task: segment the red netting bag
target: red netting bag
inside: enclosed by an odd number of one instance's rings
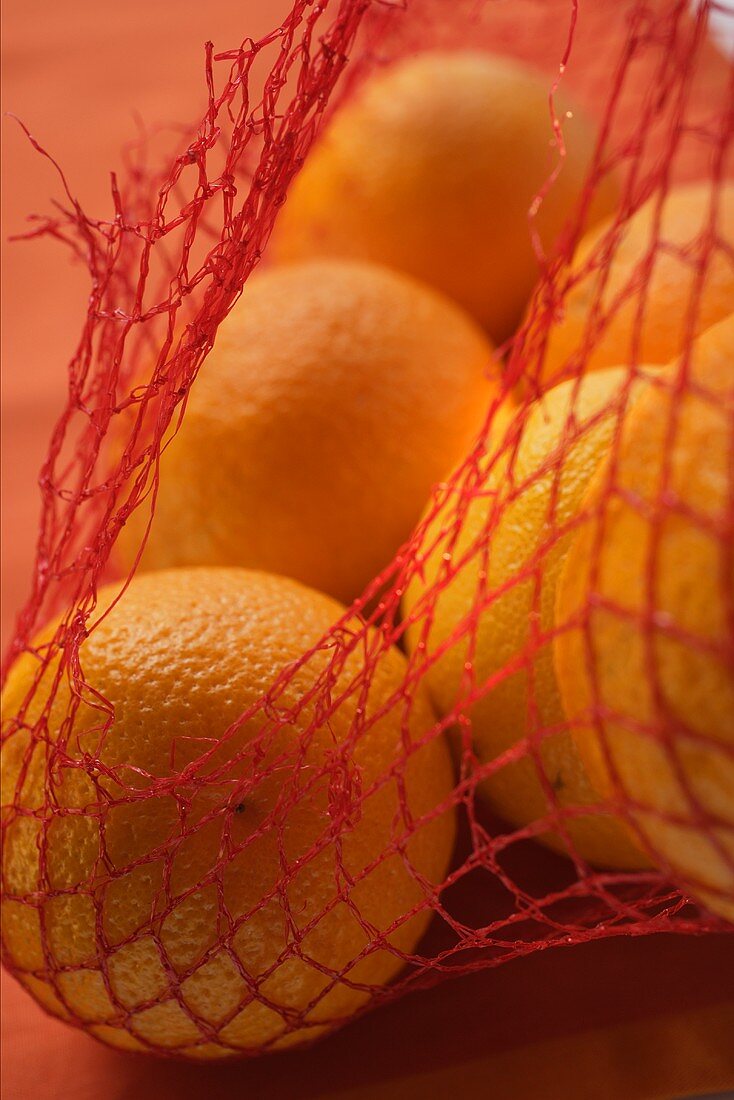
[[[64,240],[90,269],[90,303],[69,376],[68,396],[40,475],[42,509],[32,586],[7,657],[3,743],[3,962],[48,1010],[116,1047],[202,1059],[257,1054],[308,1041],[401,992],[551,947],[613,936],[726,930],[734,913],[734,327],[733,72],[707,36],[713,5],[668,0],[495,2],[299,0],[267,37],[206,56],[207,110],[159,170],[152,139],[128,151],[124,177],[113,180],[111,216],[93,219],[73,200],[36,230]],[[470,48],[533,64],[547,87],[548,173],[526,215],[538,276],[532,300],[493,360],[501,379],[469,454],[434,489],[415,531],[348,610],[287,580],[223,569],[147,572],[142,549],[153,534],[168,467],[218,332],[254,269],[272,262],[267,240],[288,216],[290,187],[334,113],[382,69],[418,52]],[[595,121],[598,136],[578,199],[549,248],[541,227],[568,163],[566,95]],[[592,226],[594,203],[616,181],[612,215]],[[207,456],[214,471],[226,453],[215,446]]]

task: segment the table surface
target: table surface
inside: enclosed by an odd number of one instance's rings
[[[453,1094],[496,1100],[646,1100],[724,1089],[734,1084],[734,937],[656,937],[602,942],[572,949],[547,951],[500,968],[457,979],[375,1010],[309,1050],[283,1053],[248,1062],[217,1066],[190,1066],[115,1052],[61,1023],[48,1019],[12,979],[3,976],[3,1083],[6,1100],[197,1100],[225,1100],[242,1095],[260,1100],[421,1100],[430,1093],[442,1099]]]
[[[734,937],[660,937],[605,942],[567,951],[548,951],[502,968],[454,981],[371,1013],[311,1050],[221,1067],[188,1067],[117,1054],[44,1015],[7,975],[3,976],[3,1081],[7,1100],[185,1099],[205,1092],[209,1100],[223,1100],[236,1093],[256,1097],[407,1098],[462,1090],[466,1095],[521,1100],[532,1097],[625,1100],[721,1089],[734,1083]],[[119,147],[136,133],[135,112],[148,120],[193,120],[201,108],[202,43],[209,37],[224,47],[267,30],[286,6],[283,0],[144,0],[99,5],[98,0],[6,0],[3,15],[3,108],[18,115],[69,171],[71,188],[92,212],[108,210],[108,169],[119,163]],[[65,390],[64,366],[80,326],[85,296],[85,274],[51,241],[7,245],[3,250],[3,625],[5,642],[28,583],[38,504],[33,482]],[[60,194],[52,167],[34,153],[12,119],[3,118],[3,236],[22,230],[27,213],[48,210],[48,196]]]

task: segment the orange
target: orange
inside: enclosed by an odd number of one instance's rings
[[[218,333],[216,344],[193,386],[182,427],[163,456],[156,514],[144,561],[146,567],[208,564],[245,566],[291,576],[349,603],[390,560],[419,518],[431,485],[469,448],[498,385],[486,378],[492,350],[480,330],[453,303],[408,277],[374,265],[333,261],[318,261],[274,269],[253,278]],[[139,514],[126,541],[128,561],[138,548],[144,518]]]
[[[9,730],[3,753],[4,852],[3,944],[13,971],[50,1012],[81,1022],[89,1032],[116,1047],[173,1051],[192,1058],[218,1058],[265,1046],[285,1046],[311,1039],[351,1014],[399,971],[429,922],[433,889],[445,876],[454,838],[454,810],[441,808],[454,786],[449,751],[442,738],[427,739],[435,718],[424,697],[413,696],[409,722],[405,717],[404,658],[397,650],[381,651],[366,695],[358,687],[339,699],[363,669],[365,642],[335,672],[330,715],[305,698],[329,663],[333,648],[319,650],[261,710],[233,730],[231,725],[262,696],[283,669],[313,647],[344,610],[339,604],[290,580],[236,569],[194,569],[142,574],[94,629],[80,651],[87,684],[70,728],[60,730],[71,698],[66,670],[47,717],[48,740],[31,738],[26,728],[40,717],[58,661],[43,675],[22,727],[13,724],[38,670],[38,659],[27,653],[12,668],[2,703]],[[114,720],[105,734],[100,695],[114,707]],[[99,593],[99,608],[108,608],[117,588]],[[275,733],[267,733],[268,715],[282,718]]]
[[[558,808],[575,851],[591,864],[631,869],[647,863],[618,822],[601,807],[565,723],[552,663],[555,588],[570,541],[568,528],[578,511],[588,481],[608,447],[628,402],[635,399],[644,383],[630,379],[625,369],[610,369],[585,378],[578,388],[570,381],[549,392],[541,402],[516,414],[515,424],[507,428],[500,461],[491,464],[456,529],[457,496],[450,496],[425,535],[426,559],[405,597],[405,612],[416,616],[408,631],[408,647],[414,652],[422,642],[429,657],[445,644],[448,648],[427,671],[428,688],[441,715],[450,714],[473,686],[481,695],[468,706],[474,752],[481,766],[488,764],[528,738],[518,760],[500,763],[477,787],[496,813],[517,827],[543,821],[538,838],[558,851],[568,850],[560,834],[547,823]],[[590,814],[573,812],[578,808],[592,807]],[[438,583],[438,597],[432,598],[431,587]],[[446,583],[447,568],[457,571]]]
[[[591,484],[584,510],[587,515],[568,553],[558,585],[556,618],[562,630],[555,642],[556,670],[563,700],[590,777],[601,794],[626,806],[633,822],[663,866],[713,910],[734,920],[734,640],[731,615],[734,569],[731,522],[733,493],[732,450],[734,415],[734,315],[702,334],[693,348],[690,365],[683,359],[664,385],[650,386],[626,420],[613,460],[605,462]]]
[[[365,258],[411,273],[448,294],[472,313],[498,343],[512,335],[540,271],[528,219],[531,204],[559,163],[549,106],[549,81],[512,61],[481,52],[425,52],[376,74],[334,118],[292,186],[271,241],[275,257],[289,260],[317,255]],[[567,118],[563,102],[556,104],[567,149],[562,170],[545,197],[533,222],[545,249],[551,250],[580,197],[594,148],[594,130],[575,108]],[[617,189],[608,177],[601,184],[588,212],[589,225],[610,212]]]
[[[586,371],[627,362],[665,364],[680,355],[686,346],[690,322],[695,336],[728,315],[734,306],[734,183],[727,183],[714,192],[710,181],[674,188],[664,198],[660,211],[656,195],[636,211],[621,228],[615,228],[612,218],[593,229],[582,241],[568,274],[575,282],[564,298],[562,320],[550,329],[542,376],[552,385],[566,369],[577,369],[582,362]],[[691,315],[699,268],[702,264],[706,266],[695,313]],[[597,309],[601,311],[597,321],[591,313]],[[713,223],[713,236],[709,237],[709,222]]]

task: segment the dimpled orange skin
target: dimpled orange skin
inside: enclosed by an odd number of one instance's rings
[[[193,386],[181,430],[163,455],[155,518],[142,565],[149,568],[202,564],[237,565],[290,576],[349,603],[391,559],[419,518],[432,484],[470,447],[498,385],[488,378],[492,349],[479,328],[453,303],[408,277],[376,265],[326,260],[272,269],[254,276],[218,333],[216,344]],[[140,511],[122,541],[128,563],[137,553],[145,517]]]
[[[3,749],[3,803],[7,827],[3,867],[3,950],[15,973],[41,1004],[57,1015],[74,1018],[100,1040],[129,1050],[161,1050],[200,1060],[307,1041],[356,1011],[369,994],[338,979],[380,988],[402,968],[398,951],[411,952],[429,922],[428,893],[409,869],[438,885],[446,873],[454,838],[454,810],[442,810],[421,825],[419,819],[447,799],[454,783],[450,755],[444,740],[435,737],[406,759],[400,731],[405,700],[365,730],[343,760],[338,757],[357,703],[354,697],[340,705],[304,747],[302,736],[314,707],[281,728],[257,765],[251,750],[263,716],[248,721],[229,739],[221,738],[230,725],[269,688],[278,672],[316,643],[343,611],[339,604],[290,580],[234,569],[195,569],[142,574],[84,643],[80,656],[87,681],[115,706],[115,721],[101,748],[92,729],[101,719],[89,702],[82,703],[66,745],[71,763],[59,759],[49,775],[40,744],[33,751],[24,781],[19,770],[29,757],[27,732],[12,733]],[[402,685],[404,657],[393,648],[378,660],[365,706],[371,715]],[[10,673],[3,699],[4,717],[11,721],[27,693],[38,662],[25,654]],[[323,651],[299,671],[274,706],[292,707],[329,661]],[[423,697],[415,696],[405,736],[417,738],[429,731],[435,717]],[[49,738],[54,745],[70,697],[65,680],[49,712]],[[355,961],[371,940],[360,920],[378,936],[423,902],[423,908],[386,936],[388,942]],[[359,646],[334,685],[332,699],[361,668],[365,653]],[[334,836],[342,811],[351,823],[342,829],[343,869],[339,874]],[[43,679],[26,720],[33,723],[49,690]],[[408,825],[399,800],[398,781],[404,780],[408,810],[417,824]],[[237,784],[278,762],[276,770],[249,788]],[[39,876],[40,840],[45,840],[46,878]],[[387,849],[410,833],[402,856]],[[98,607],[108,606],[113,589],[102,590]],[[51,964],[43,960],[41,919]],[[90,755],[83,770],[73,767],[85,750]],[[181,772],[199,758],[196,774]],[[320,853],[306,858],[320,840]]]
[[[577,393],[573,381],[560,385],[532,408],[523,426],[516,456],[498,437],[501,459],[488,473],[481,492],[473,497],[451,556],[458,563],[481,538],[488,554],[474,553],[436,598],[430,632],[425,640],[429,652],[444,644],[471,614],[479,588],[480,569],[487,568],[487,590],[500,592],[480,613],[476,625],[427,670],[427,685],[440,714],[448,714],[461,698],[466,662],[471,658],[476,685],[481,685],[526,654],[533,678],[524,667],[505,675],[469,708],[474,752],[484,765],[524,739],[545,730],[563,729],[564,715],[555,678],[550,640],[534,642],[531,631],[534,618],[540,631],[549,633],[553,630],[555,588],[571,536],[560,532],[575,517],[589,480],[610,443],[627,402],[635,401],[644,383],[637,379],[628,387],[628,371],[617,368],[584,378]],[[546,818],[552,810],[533,757],[527,750],[517,762],[506,763],[477,788],[498,815],[518,827]],[[576,853],[594,865],[627,869],[650,866],[622,826],[608,814],[598,813],[563,819]],[[562,730],[538,741],[541,765],[560,809],[599,804],[599,799],[588,778],[570,732]],[[436,544],[423,567],[421,580],[410,585],[404,601],[406,615],[438,579],[445,543]],[[424,545],[431,546],[443,527],[450,528],[451,516],[443,511],[430,526]],[[568,849],[559,833],[546,829],[537,838],[563,853]],[[408,647],[413,652],[423,636],[422,617],[408,629]],[[518,430],[504,424],[507,440],[514,440]],[[535,554],[539,556],[536,573],[531,570]],[[568,433],[573,429],[579,434],[573,443]],[[550,495],[557,492],[554,513]],[[577,427],[569,425],[572,413]]]
[[[734,315],[704,333],[693,347],[689,379],[682,393],[650,386],[628,418],[616,455],[615,495],[608,494],[609,468],[605,462],[591,484],[585,504],[590,519],[581,526],[566,559],[557,590],[557,623],[564,628],[554,643],[557,676],[565,708],[575,725],[575,737],[591,778],[602,795],[615,798],[618,778],[621,796],[641,806],[630,813],[651,848],[687,891],[717,913],[734,921],[734,682],[731,623],[727,616],[734,584],[731,528],[726,526],[732,505],[732,415],[734,411]],[[670,466],[665,505],[660,505],[663,471]],[[667,434],[674,408],[676,428],[672,438]],[[703,824],[699,824],[693,798],[698,802]],[[684,780],[676,774],[676,757]]]
[[[427,52],[376,74],[333,119],[292,186],[270,243],[275,257],[291,260],[320,254],[380,261],[432,284],[463,305],[499,343],[511,337],[540,272],[528,221],[529,208],[558,163],[549,105],[549,81],[514,62],[485,53],[469,51],[453,53]],[[561,93],[556,104],[567,148],[562,170],[545,197],[534,223],[545,250],[552,250],[565,221],[576,211],[595,144],[593,129],[577,110],[567,119]],[[616,184],[607,176],[600,183],[588,213],[590,225],[611,211],[616,197]]]
[[[628,219],[610,259],[593,260],[594,251],[612,230],[612,218],[591,230],[580,244],[570,272],[579,279],[564,298],[561,320],[550,329],[542,370],[544,382],[553,386],[568,367],[576,371],[581,360],[586,371],[632,361],[664,365],[682,353],[687,339],[687,320],[697,275],[697,261],[705,258],[706,270],[693,327],[694,336],[729,315],[734,304],[734,183],[724,183],[716,195],[715,232],[719,240],[710,256],[701,237],[708,225],[714,194],[709,181],[671,189],[663,200],[660,226],[656,227],[656,195]],[[590,318],[592,307],[611,314],[602,332]],[[634,342],[642,291],[645,297],[637,351]],[[650,250],[658,241],[661,247],[655,254],[652,270],[647,274]]]

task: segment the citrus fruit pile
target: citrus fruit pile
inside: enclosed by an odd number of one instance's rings
[[[346,1020],[412,960],[451,866],[461,805],[456,793],[457,765],[489,817],[576,860],[579,870],[661,868],[715,913],[734,916],[734,701],[731,528],[734,325],[734,186],[681,188],[621,219],[614,176],[599,180],[584,211],[589,232],[572,259],[564,313],[548,336],[541,377],[518,395],[503,376],[501,347],[531,313],[541,250],[552,259],[584,193],[595,141],[592,125],[565,103],[563,169],[536,205],[556,164],[545,81],[513,63],[478,52],[424,53],[377,74],[334,116],[297,179],[277,224],[267,264],[248,281],[191,390],[184,419],[164,442],[151,517],[134,512],[117,545],[121,570],[133,578],[99,591],[77,668],[68,662],[54,621],[12,667],[4,692],[3,795],[3,950],[13,970],[42,1005],[114,1046],[208,1059],[302,1044]],[[347,610],[419,528],[402,600],[405,654]]]

